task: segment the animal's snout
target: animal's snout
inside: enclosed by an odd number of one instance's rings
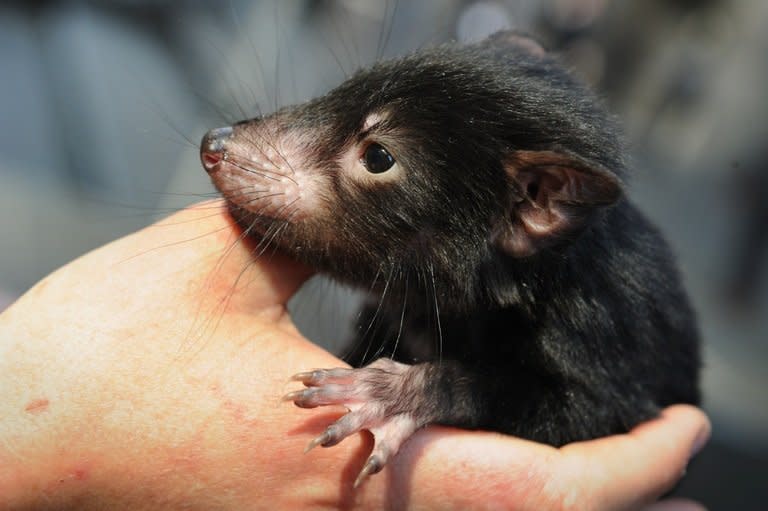
[[[222,127],[208,131],[203,137],[200,146],[200,155],[202,164],[206,171],[210,173],[216,169],[217,165],[224,157],[226,150],[226,142],[233,134],[233,127]]]

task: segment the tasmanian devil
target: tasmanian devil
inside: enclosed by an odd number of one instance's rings
[[[598,100],[532,39],[514,32],[501,32],[473,45],[447,44],[381,63],[359,72],[321,98],[206,133],[202,141],[201,160],[244,232],[278,248],[334,279],[371,292],[348,360],[356,369],[319,369],[293,376],[307,387],[285,397],[301,407],[344,405],[350,410],[309,445],[331,446],[359,430],[371,430],[377,441],[356,483],[381,469],[418,427],[434,424],[493,430],[555,445],[623,432],[675,402],[698,403],[698,335],[693,314],[666,242],[623,193],[627,170],[616,128]]]

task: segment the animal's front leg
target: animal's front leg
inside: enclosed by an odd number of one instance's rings
[[[329,405],[343,405],[350,411],[332,424],[307,446],[307,451],[318,445],[328,447],[361,430],[369,430],[375,437],[373,450],[355,482],[355,486],[359,485],[367,475],[380,471],[389,459],[396,454],[405,441],[419,428],[431,423],[451,424],[472,426],[473,418],[478,417],[477,402],[471,398],[466,379],[457,374],[461,369],[451,363],[427,363],[408,365],[385,359],[380,359],[365,367],[357,369],[320,369],[294,375],[293,379],[302,382],[307,388],[289,393],[283,399],[294,402],[299,407],[310,408]]]

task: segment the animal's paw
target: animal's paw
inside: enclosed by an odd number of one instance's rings
[[[423,391],[423,381],[416,366],[411,366],[380,358],[368,366],[357,369],[319,369],[297,374],[291,378],[302,383],[308,388],[288,393],[283,399],[304,408],[332,405],[343,405],[350,411],[327,427],[325,431],[309,443],[305,452],[319,445],[326,447],[335,445],[345,438],[361,430],[369,430],[374,436],[374,447],[354,484],[355,488],[369,475],[380,471],[391,457],[395,455],[406,440],[426,422],[419,419],[418,409]]]

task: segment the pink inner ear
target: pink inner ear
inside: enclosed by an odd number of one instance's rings
[[[608,205],[618,200],[621,195],[621,187],[618,179],[612,173],[596,164],[592,164],[570,155],[553,151],[515,151],[507,165],[507,171],[510,177],[519,184],[523,191],[528,191],[532,183],[536,184],[537,197],[532,197],[541,207],[551,200],[591,206]]]
[[[542,168],[535,171],[522,170],[515,175],[515,179],[519,184],[522,190],[529,199],[539,208],[548,208],[550,200],[565,199],[569,194],[569,188],[575,185],[568,175],[558,171],[556,168]]]
[[[549,151],[516,151],[506,164],[509,178],[517,184],[517,192],[511,195],[509,218],[493,238],[498,247],[514,257],[527,257],[565,235],[569,235],[581,229],[590,210],[613,203],[620,198],[621,190],[618,179],[605,169],[564,153]],[[524,194],[521,201],[518,192]]]
[[[566,219],[562,211],[556,208],[544,207],[524,203],[518,210],[519,217],[527,234],[531,236],[543,237],[556,234],[564,226]]]

